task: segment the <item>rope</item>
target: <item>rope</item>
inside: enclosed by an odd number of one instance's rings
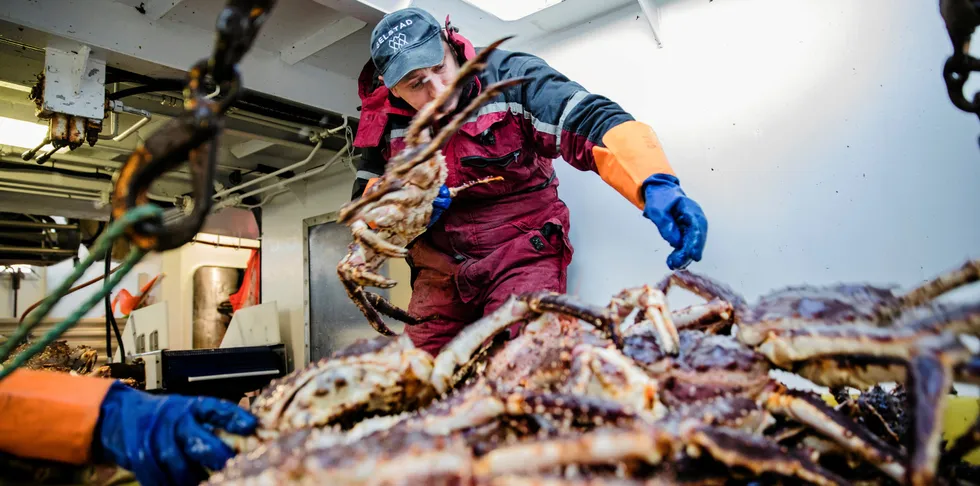
[[[37,310],[29,315],[26,319],[0,348],[0,363],[5,362],[16,348],[63,297],[69,293],[71,287],[95,261],[98,255],[107,253],[109,246],[118,238],[122,236],[130,226],[145,220],[162,218],[163,210],[155,205],[144,205],[130,210],[108,227],[95,243],[90,253],[59,286],[54,292],[43,300]],[[130,253],[113,274],[105,286],[91,296],[78,308],[63,321],[23,352],[18,354],[10,364],[0,369],[0,380],[6,377],[76,324],[84,315],[118,285],[121,281],[148,252],[134,245]]]

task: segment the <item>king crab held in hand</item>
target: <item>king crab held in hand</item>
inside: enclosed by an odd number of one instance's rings
[[[421,319],[398,308],[378,295],[364,290],[365,285],[388,289],[398,283],[379,274],[379,269],[388,258],[404,258],[407,254],[406,246],[426,230],[432,216],[433,204],[447,178],[448,168],[440,149],[455,132],[483,105],[507,88],[524,83],[526,78],[504,80],[488,86],[462,110],[444,111],[459,94],[472,75],[485,67],[488,56],[508,37],[493,43],[463,65],[454,81],[437,97],[426,105],[414,116],[405,136],[406,147],[387,162],[384,174],[358,198],[341,208],[337,221],[350,227],[353,238],[346,255],[338,265],[338,274],[347,292],[375,330],[384,335],[396,335],[384,323],[381,313],[410,325],[420,323]],[[449,188],[450,198],[474,185],[500,181],[502,177],[490,177]],[[440,128],[446,117],[452,117]]]

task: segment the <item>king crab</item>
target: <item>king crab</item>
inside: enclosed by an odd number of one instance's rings
[[[685,270],[674,272],[658,285],[665,295],[674,284],[691,291],[711,302],[723,301],[733,308],[731,323],[738,326],[737,339],[762,354],[775,366],[798,374],[817,384],[834,388],[848,386],[865,390],[880,382],[903,382],[909,390],[912,432],[907,438],[908,464],[900,480],[917,485],[934,483],[940,461],[941,426],[946,396],[955,378],[976,382],[980,373],[980,362],[959,339],[960,334],[980,335],[980,302],[941,304],[932,301],[945,293],[980,279],[980,261],[969,261],[961,267],[938,277],[904,294],[896,295],[891,289],[862,284],[790,287],[762,296],[754,306],[724,284]],[[966,436],[962,440],[976,446],[977,438]],[[967,444],[958,444],[956,450],[966,448]]]
[[[415,464],[416,480],[453,479],[480,483],[519,473],[546,473],[549,467],[610,465],[620,469],[638,461],[650,468],[697,457],[704,450],[713,461],[757,474],[771,473],[823,484],[840,484],[842,480],[799,451],[781,447],[763,434],[771,413],[791,418],[817,430],[845,450],[875,462],[891,476],[901,476],[900,453],[889,448],[814,397],[787,390],[769,381],[765,358],[733,338],[689,329],[676,330],[662,293],[648,286],[622,292],[606,308],[585,305],[566,295],[538,292],[513,297],[497,310],[466,328],[436,357],[415,348],[407,338],[380,337],[354,345],[332,357],[298,371],[268,387],[253,407],[263,426],[257,437],[222,473],[211,479],[217,484],[248,482],[261,477],[278,484],[307,476],[309,481],[379,482],[389,467]],[[689,308],[676,313],[680,320],[706,323],[727,315]],[[517,338],[504,342],[493,339],[501,331],[528,320]],[[509,458],[541,450],[540,460],[507,465]],[[422,460],[435,461],[431,467],[422,466]],[[636,309],[636,320],[626,319]]]
[[[99,356],[95,349],[85,345],[70,346],[66,340],[58,340],[49,344],[39,353],[30,358],[22,367],[26,369],[53,371],[73,374],[86,375],[92,372]],[[35,343],[29,340],[15,348],[7,362],[2,365],[8,365],[19,354]]]
[[[511,298],[497,310],[466,328],[436,356],[415,347],[407,336],[380,336],[370,340],[360,341],[328,357],[270,383],[255,400],[251,408],[261,424],[256,437],[263,440],[274,438],[284,433],[306,428],[336,426],[344,428],[371,416],[396,414],[415,410],[452,391],[472,369],[482,363],[472,357],[480,355],[485,344],[501,331],[525,319],[544,321],[555,318],[550,312],[557,310],[587,319],[605,319],[604,309],[576,303],[565,296],[546,292],[539,292]]]
[[[347,293],[377,332],[391,337],[396,334],[384,324],[381,313],[411,325],[425,320],[398,308],[378,295],[364,290],[365,285],[388,289],[398,283],[377,273],[381,266],[388,258],[404,258],[408,252],[405,247],[426,230],[432,214],[433,204],[447,178],[448,169],[440,148],[480,107],[506,89],[525,82],[525,78],[504,80],[488,86],[464,108],[456,113],[445,111],[452,98],[457,96],[471,76],[485,67],[488,56],[508,37],[493,43],[463,65],[455,79],[440,95],[426,105],[416,114],[406,132],[405,139],[406,147],[387,162],[384,174],[357,199],[343,206],[338,214],[338,222],[350,226],[353,238],[346,255],[338,264],[337,271]],[[502,180],[502,177],[492,177],[464,183],[449,189],[450,198],[471,186]],[[433,137],[429,132],[451,114],[451,119]]]

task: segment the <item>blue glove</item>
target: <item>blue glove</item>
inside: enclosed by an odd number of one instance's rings
[[[442,185],[438,195],[433,202],[433,209],[431,215],[430,221],[427,227],[431,227],[441,216],[445,210],[449,207],[451,200],[450,192],[446,185]]]
[[[257,425],[256,418],[236,405],[226,401],[208,397],[187,397],[176,395],[154,395],[136,390],[116,382],[110,388],[101,406],[99,419],[96,427],[93,453],[97,460],[113,463],[133,473],[142,486],[165,484],[197,484],[207,477],[204,468],[219,471],[234,454],[230,448],[212,433],[217,427],[234,434],[247,435],[253,432]]]
[[[680,187],[678,178],[668,174],[655,174],[644,181],[642,189],[646,201],[643,215],[656,225],[662,237],[675,249],[667,258],[667,265],[671,270],[684,269],[693,261],[700,261],[706,241],[707,227],[707,220],[700,206],[686,195]]]

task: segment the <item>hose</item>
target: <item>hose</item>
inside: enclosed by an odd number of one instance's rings
[[[110,299],[112,287],[108,287],[108,280],[106,280],[104,302],[105,308],[106,330],[106,363],[111,363],[112,359],[111,336],[110,327],[116,336],[121,362],[126,362],[124,347],[112,307]],[[113,243],[115,242],[110,241],[105,254],[104,273],[104,277],[108,277],[110,273],[110,265]],[[113,220],[111,213],[109,223],[111,225]]]
[[[68,292],[72,284],[79,279],[94,262],[98,254],[107,254],[108,246],[117,238],[121,237],[132,226],[142,221],[153,219],[158,220],[162,218],[163,210],[151,204],[130,209],[117,221],[110,225],[96,243],[92,251],[55,290],[52,294],[45,298],[37,311],[30,314],[23,324],[18,327],[6,342],[0,345],[0,362],[5,362],[11,354],[50,311]],[[122,280],[148,252],[135,245],[126,258],[104,288],[90,297],[63,321],[55,325],[54,328],[14,358],[9,365],[0,369],[0,382],[53,342],[66,331],[77,324],[80,319],[113,288],[119,285]]]
[[[104,279],[109,274],[115,273],[121,266],[117,266],[107,274],[101,275],[71,289],[64,295],[67,295],[96,283]],[[21,315],[19,319],[19,323],[23,323],[24,320],[29,313],[40,305],[44,301],[42,299],[29,306]]]

